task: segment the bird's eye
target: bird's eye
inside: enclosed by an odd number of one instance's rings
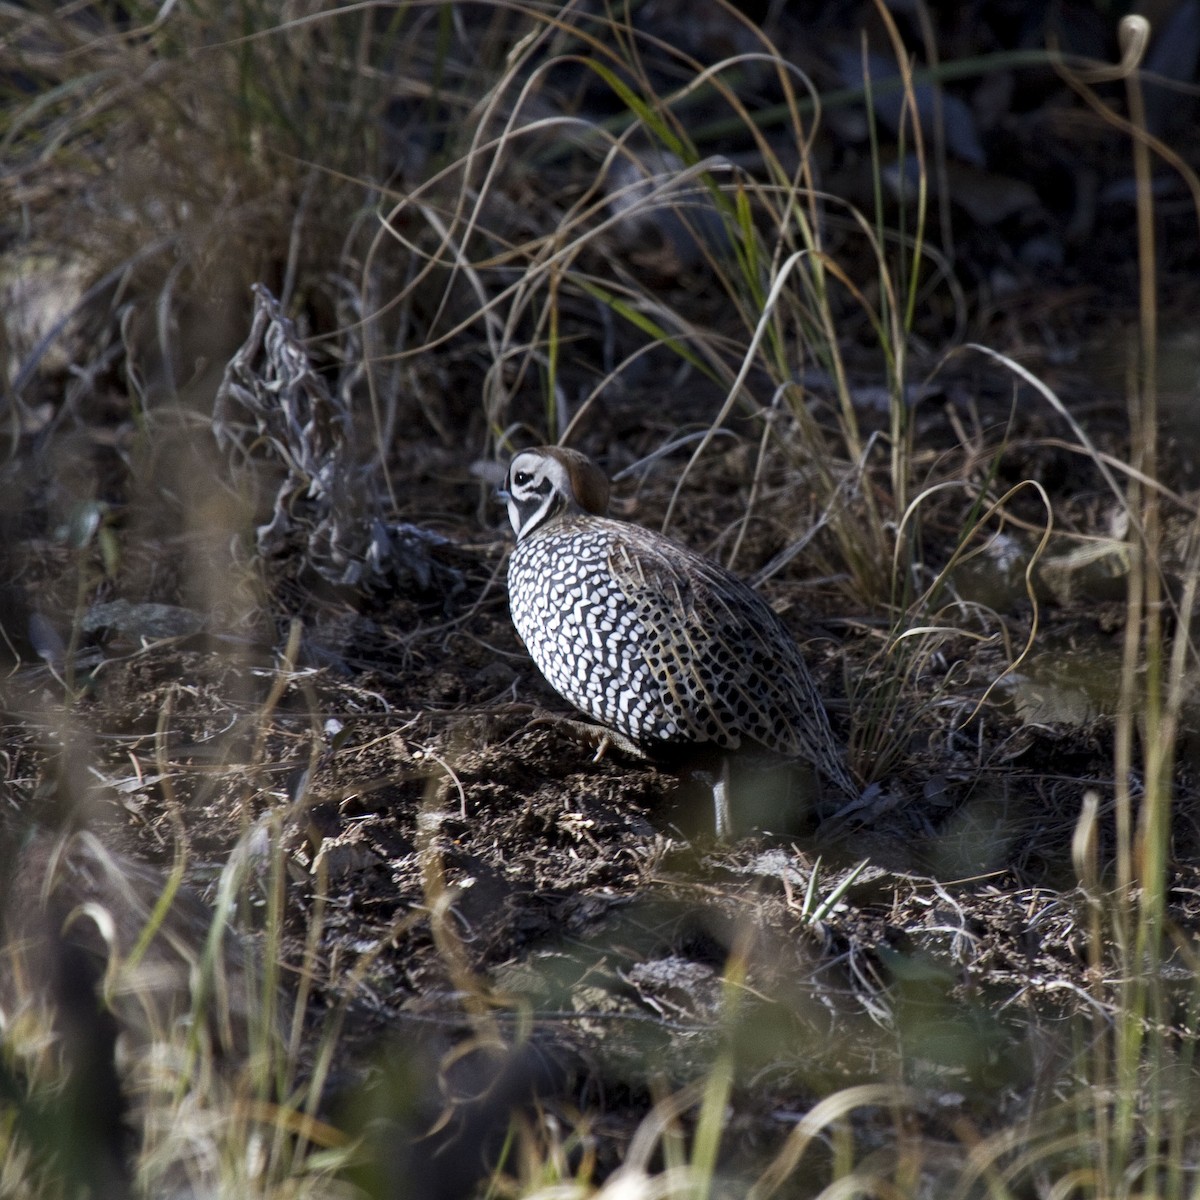
[[[533,477],[529,472],[519,471],[513,475],[513,481],[516,486],[524,486],[530,483]]]

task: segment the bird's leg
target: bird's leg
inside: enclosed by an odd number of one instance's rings
[[[647,756],[645,751],[625,735],[615,730],[604,730],[604,736],[599,743],[592,762],[598,762],[604,757],[609,749],[613,748],[631,757],[641,760],[645,760]]]
[[[715,836],[721,841],[728,840],[732,833],[729,797],[730,783],[730,767],[728,757],[722,757],[719,773],[713,780],[712,787],[714,810]]]
[[[542,714],[531,720],[525,728],[530,728],[538,724],[546,724],[560,730],[565,730],[582,743],[596,747],[593,762],[599,762],[611,748],[638,761],[647,761],[647,753],[635,742],[620,732],[590,722],[553,714]]]

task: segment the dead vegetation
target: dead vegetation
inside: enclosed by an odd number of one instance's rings
[[[1148,47],[1089,11],[1057,18],[1061,56],[1016,43],[983,14],[909,22],[880,3],[857,14],[870,48],[837,37],[832,5],[751,18],[716,3],[681,22],[673,7],[392,6],[274,13],[249,5],[236,28],[193,7],[2,11],[6,455],[0,474],[5,969],[0,974],[0,1195],[816,1195],[829,1188],[908,1196],[1193,1195],[1200,1116],[1195,1060],[1197,894],[1192,619],[1196,579],[1191,311],[1198,224],[1190,201],[1196,132],[1086,48],[1102,32],[1111,58],[1173,78],[1162,38],[1182,38],[1192,5],[1177,4]],[[769,772],[740,779],[742,836],[725,846],[708,837],[708,798],[670,774],[581,740],[521,649],[507,617],[496,463],[512,448],[563,437],[615,474],[617,514],[668,531],[753,577],[800,637],[868,792],[865,805],[822,824]],[[1129,224],[1122,186],[1148,183],[1127,116],[1165,166]]]

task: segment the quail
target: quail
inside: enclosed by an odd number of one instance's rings
[[[554,690],[591,718],[648,750],[693,746],[728,752],[751,747],[808,764],[849,797],[859,797],[798,644],[777,615],[753,589],[721,566],[658,533],[607,516],[610,487],[606,475],[585,455],[560,447],[540,447],[518,453],[510,463],[502,492],[517,540],[507,568],[512,620],[534,661]],[[727,766],[714,789],[717,835],[726,837],[730,827]]]

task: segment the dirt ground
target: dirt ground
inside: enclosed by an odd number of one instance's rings
[[[1070,845],[1087,793],[1097,798],[1101,861],[1112,847],[1113,723],[1087,671],[1021,670],[975,708],[1028,632],[1032,611],[1017,574],[994,565],[962,576],[961,594],[983,593],[1001,636],[947,639],[906,694],[907,731],[876,779],[847,693],[872,675],[886,627],[877,612],[848,610],[836,580],[806,580],[802,561],[764,587],[805,644],[834,721],[871,788],[859,812],[814,813],[786,776],[750,767],[734,777],[736,840],[716,843],[705,786],[614,750],[600,756],[524,654],[507,615],[502,565],[511,539],[490,490],[454,452],[432,441],[405,445],[395,587],[367,592],[317,581],[294,547],[268,561],[231,563],[229,604],[177,634],[144,624],[193,611],[92,607],[71,682],[78,700],[66,708],[49,666],[20,665],[6,681],[9,805],[90,831],[113,852],[165,875],[177,854],[200,912],[210,911],[231,853],[264,856],[247,881],[238,923],[251,947],[275,887],[286,909],[285,993],[307,976],[305,1021],[315,1045],[334,1018],[340,1030],[325,1115],[351,1129],[371,1126],[395,1178],[427,1178],[427,1195],[458,1195],[500,1150],[512,1112],[554,1114],[563,1129],[585,1123],[600,1174],[620,1164],[654,1100],[705,1080],[732,1045],[735,1074],[721,1159],[731,1179],[755,1177],[805,1110],[836,1089],[883,1080],[913,1088],[923,1138],[956,1140],[966,1127],[983,1136],[1029,1111],[1071,1068],[1071,1024],[1098,990],[1086,899],[1076,882]],[[1038,645],[1074,649],[1104,676],[1120,658],[1121,603],[1060,602],[1042,581]],[[719,451],[683,492],[676,533],[704,549],[744,503],[748,448]],[[1183,754],[1171,921],[1188,934],[1198,930],[1195,803]],[[795,493],[772,478],[738,564],[749,574],[777,551]],[[143,571],[176,582],[229,532],[142,544]],[[1047,478],[1045,420],[1027,411],[1005,470]],[[674,475],[661,463],[621,505],[629,518],[656,524],[668,501]],[[882,1108],[856,1117],[856,1136],[891,1144],[895,1120]],[[916,440],[934,454],[952,399],[929,406]],[[269,871],[268,834],[285,847],[281,876]],[[402,1105],[393,1094],[396,1075],[421,1081]],[[956,531],[949,509],[944,524],[947,555]]]
[[[1036,205],[1006,222],[955,209],[940,233],[956,235],[959,314],[933,284],[917,306],[903,400],[911,521],[879,448],[894,433],[881,353],[855,304],[835,320],[856,421],[874,451],[858,470],[837,440],[835,390],[805,350],[794,353],[804,409],[734,407],[693,470],[684,468],[727,393],[684,357],[659,345],[600,391],[569,439],[615,475],[614,515],[667,532],[753,580],[797,635],[865,792],[858,806],[832,806],[786,768],[739,763],[733,778],[734,839],[717,842],[705,780],[599,743],[542,681],[509,622],[503,570],[512,535],[494,492],[504,470],[492,448],[540,442],[549,402],[534,371],[515,381],[498,418],[481,336],[450,338],[411,368],[387,429],[358,369],[368,350],[356,314],[313,286],[302,329],[279,316],[265,287],[220,309],[224,343],[196,318],[195,376],[159,404],[144,404],[135,318],[110,311],[104,364],[82,356],[87,338],[68,326],[60,339],[80,354],[25,385],[0,476],[0,570],[3,910],[11,960],[0,1011],[21,991],[90,996],[115,961],[144,968],[141,988],[112,999],[113,1019],[136,1061],[194,1001],[199,962],[221,981],[203,1006],[217,1069],[236,1074],[260,1025],[294,1049],[288,1081],[322,1079],[313,1123],[367,1143],[356,1180],[371,1194],[442,1200],[475,1194],[498,1162],[515,1175],[522,1145],[598,1181],[634,1158],[657,1170],[696,1132],[713,1079],[730,1081],[718,1162],[724,1195],[745,1195],[820,1101],[863,1085],[840,1134],[815,1139],[812,1173],[781,1194],[810,1195],[850,1138],[869,1161],[921,1145],[920,1195],[945,1196],[979,1142],[1024,1121],[1052,1132],[1068,1121],[1082,1055],[1120,1003],[1115,947],[1097,936],[1098,897],[1113,881],[1121,788],[1141,800],[1143,748],[1119,778],[1122,686],[1147,674],[1124,666],[1131,537],[1111,483],[1138,477],[1127,397],[1141,303],[1131,208],[1113,201],[1079,234],[1090,171],[1125,177],[1107,125],[1086,128],[1048,70],[997,132],[984,190],[1053,174]],[[1196,479],[1195,215],[1177,198],[1159,213],[1162,379],[1159,433],[1164,637],[1189,631]],[[1189,687],[1175,746],[1168,924],[1182,981],[1200,928],[1197,712]],[[646,331],[631,322],[609,348],[614,315],[580,289],[568,294],[553,396],[583,397]],[[696,267],[615,240],[579,252],[582,273],[607,254],[724,344],[726,295],[697,285]],[[554,226],[580,165],[563,157],[499,170],[496,245],[509,250],[526,208]],[[850,570],[817,495],[819,467],[836,459],[848,482],[836,499],[852,522],[875,510],[900,549]],[[865,205],[864,151],[834,111],[824,185]],[[965,333],[1026,366],[1065,406],[964,344]],[[1188,997],[1152,1018],[1190,1055]],[[416,325],[431,311],[479,304],[447,288],[412,300]],[[869,256],[846,271],[875,284]],[[127,1065],[116,1090],[137,1108]],[[1050,240],[1063,261],[1030,257]]]

